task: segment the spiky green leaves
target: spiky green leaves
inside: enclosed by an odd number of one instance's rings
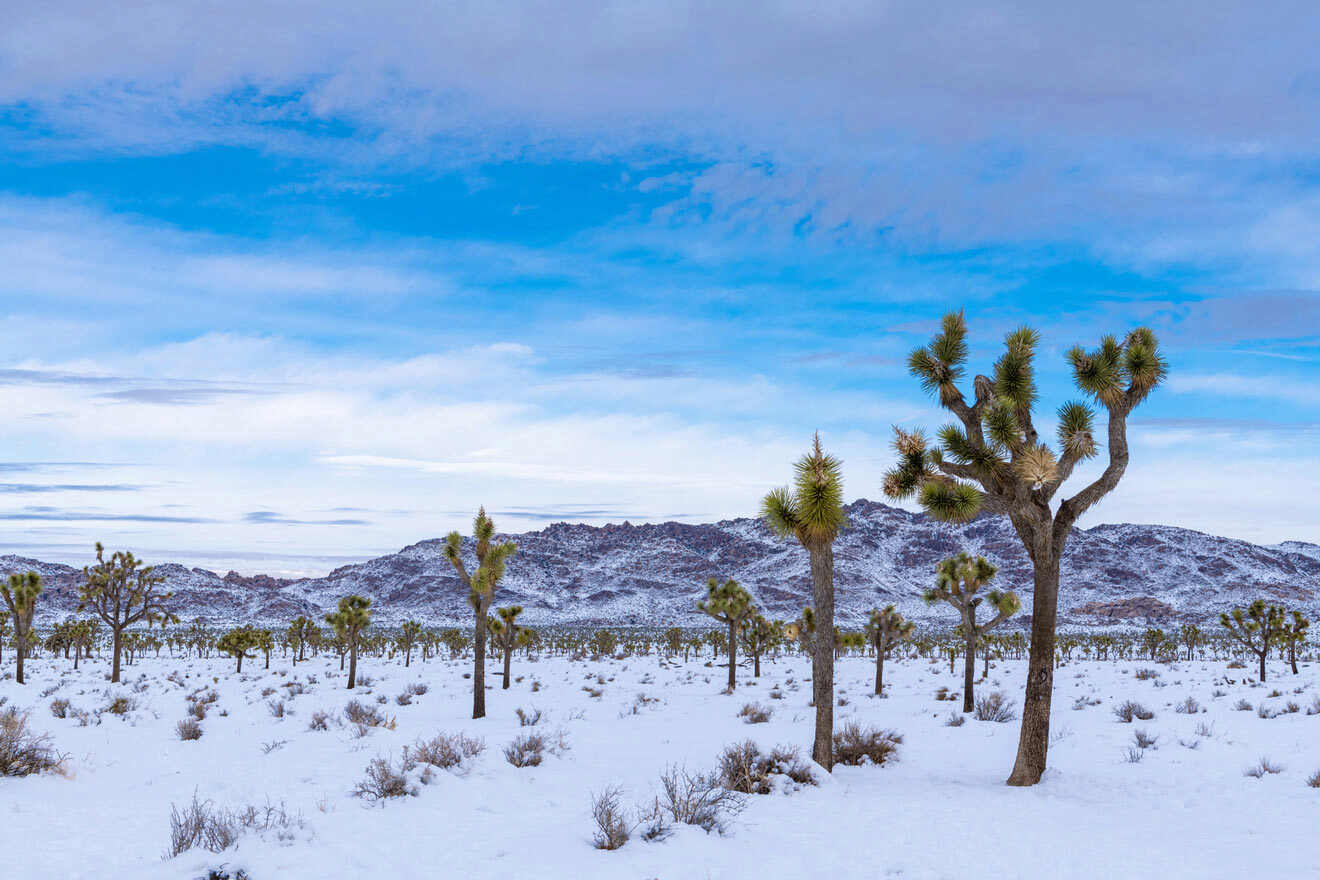
[[[1018,423],[1015,406],[1011,400],[1004,398],[999,398],[984,410],[983,421],[987,435],[996,446],[1011,450],[1015,450],[1022,441],[1022,431]]]
[[[1080,347],[1074,347],[1068,354],[1077,386],[1107,406],[1114,407],[1126,404],[1133,406],[1142,401],[1163,379],[1167,372],[1167,366],[1159,351],[1155,335],[1147,328],[1139,328],[1129,333],[1121,345],[1114,336],[1105,336],[1096,351],[1088,352]]]
[[[1039,335],[1034,329],[1024,326],[1008,334],[1005,339],[1005,352],[994,365],[994,393],[997,398],[1023,410],[1029,410],[1036,400],[1037,394],[1032,363]]]
[[[359,633],[369,625],[371,599],[355,594],[340,599],[337,611],[326,615],[325,620],[335,630],[336,634],[351,641],[356,639]]]
[[[962,366],[968,355],[965,320],[961,312],[945,314],[940,333],[936,335],[928,346],[914,350],[909,357],[909,371],[919,379],[925,391],[938,394],[942,403],[947,404],[961,396],[955,385],[963,373]]]
[[[997,613],[1006,616],[1011,616],[1021,610],[1021,602],[1019,598],[1014,592],[994,590],[989,593],[986,598]]]
[[[969,522],[977,516],[984,501],[984,494],[974,486],[970,484],[946,478],[936,478],[927,481],[923,484],[918,495],[918,500],[925,512],[933,518],[942,521],[960,523]]]
[[[738,626],[747,617],[754,612],[751,595],[732,578],[721,584],[716,578],[712,577],[707,580],[707,598],[697,603],[698,610],[718,620]]]
[[[929,463],[926,448],[926,439],[920,431],[907,432],[895,425],[893,447],[899,457],[898,464],[885,474],[884,491],[888,497],[898,500],[906,499],[916,493],[926,479],[934,476],[935,472]]]
[[[445,555],[458,574],[461,581],[469,590],[469,603],[480,615],[488,607],[493,598],[495,588],[504,575],[507,561],[516,551],[516,546],[510,541],[492,547],[491,542],[495,532],[494,522],[487,516],[483,505],[474,520],[475,553],[477,558],[477,569],[469,576],[462,562],[462,536],[457,532],[451,532],[446,538]]]
[[[768,525],[781,536],[794,534],[804,546],[831,543],[845,524],[841,463],[838,459],[823,452],[818,433],[814,439],[812,451],[795,463],[795,477],[793,487],[772,490],[763,498],[761,514]]]
[[[1072,401],[1063,405],[1058,412],[1058,426],[1057,435],[1061,446],[1066,452],[1070,451],[1083,458],[1089,458],[1095,455],[1097,450],[1093,435],[1093,411],[1082,402]]]

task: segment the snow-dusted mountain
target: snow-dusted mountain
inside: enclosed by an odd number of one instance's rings
[[[708,576],[733,577],[753,592],[759,607],[773,617],[793,618],[810,599],[807,555],[795,542],[778,540],[756,519],[742,518],[710,524],[588,525],[558,523],[538,531],[508,536],[518,543],[496,603],[524,605],[528,624],[604,622],[649,625],[701,622],[694,606]],[[1263,595],[1320,613],[1320,546],[1296,542],[1265,546],[1173,527],[1123,524],[1074,531],[1064,559],[1060,617],[1071,624],[1091,624],[1208,619],[1225,609]],[[376,621],[389,624],[411,617],[434,622],[468,620],[470,612],[438,538],[408,546],[396,553],[337,569],[323,578],[293,580],[217,573],[170,564],[160,565],[181,618],[201,617],[215,621],[283,621],[299,613],[319,616],[351,592],[371,597]],[[849,526],[835,545],[838,616],[842,624],[860,624],[870,608],[893,602],[912,617],[948,623],[945,609],[924,607],[919,598],[938,560],[961,549],[984,555],[1001,567],[997,586],[1016,589],[1029,609],[1032,589],[1029,563],[1007,520],[995,517],[956,527],[878,503],[859,499],[848,507]],[[4,555],[0,572],[38,570],[47,580],[39,617],[48,622],[72,611],[82,572],[66,566]]]

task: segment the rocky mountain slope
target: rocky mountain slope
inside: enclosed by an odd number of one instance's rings
[[[778,540],[756,519],[742,518],[710,524],[586,525],[561,523],[511,537],[518,545],[496,604],[523,604],[527,623],[688,624],[704,620],[694,609],[708,576],[733,577],[754,593],[758,606],[771,616],[791,619],[810,601],[807,555],[795,542]],[[1163,623],[1212,619],[1219,611],[1263,595],[1320,613],[1320,546],[1293,541],[1269,547],[1173,527],[1121,524],[1075,531],[1064,556],[1061,619],[1074,625]],[[471,614],[438,538],[366,562],[342,567],[321,578],[286,580],[161,564],[179,616],[217,621],[284,621],[301,612],[317,618],[350,592],[371,597],[376,620],[387,625],[412,617],[436,623],[467,621]],[[835,547],[838,618],[845,626],[861,624],[870,608],[893,602],[908,615],[935,623],[952,622],[945,608],[926,608],[919,599],[938,560],[961,549],[984,555],[1001,567],[997,586],[1017,590],[1028,610],[1031,603],[1031,571],[1025,554],[1006,519],[988,518],[957,527],[881,504],[859,499],[848,507],[849,525]],[[41,619],[48,622],[72,612],[82,572],[66,566],[4,555],[0,572],[38,570],[48,585],[41,601]]]

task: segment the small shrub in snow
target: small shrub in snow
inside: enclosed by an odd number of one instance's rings
[[[262,809],[251,805],[237,811],[218,809],[209,801],[199,801],[195,792],[191,803],[182,807],[172,804],[170,821],[171,831],[170,844],[163,857],[169,859],[189,850],[198,847],[214,853],[222,852],[234,844],[242,833],[251,831],[259,833],[274,832],[280,840],[292,839],[293,830],[302,826],[301,817],[288,815],[283,803],[277,806],[269,803]]]
[[[1138,680],[1147,680],[1159,678],[1160,673],[1156,670],[1149,668],[1141,668],[1135,671],[1134,677]]]
[[[543,714],[541,710],[533,707],[529,712],[520,707],[515,710],[521,727],[529,727],[536,726],[543,719]]]
[[[797,749],[790,746],[778,746],[767,754],[762,753],[756,743],[750,739],[727,747],[720,756],[718,771],[722,784],[728,789],[746,794],[769,794],[772,790],[772,777],[777,775],[786,777],[795,783],[815,785],[816,781],[807,763],[803,761]]]
[[[1195,714],[1200,711],[1200,705],[1190,694],[1186,699],[1175,706],[1175,711],[1179,714],[1186,714],[1190,715]]]
[[[1016,719],[1017,715],[1012,702],[1008,700],[1002,692],[993,692],[975,699],[974,715],[977,720],[1004,723],[1010,722]]]
[[[1213,736],[1214,732],[1214,728],[1212,723],[1200,722],[1197,726],[1194,732],[1197,736],[1208,738]]]
[[[946,717],[945,726],[950,727],[959,727],[965,724],[966,717],[958,712],[952,712]]]
[[[189,704],[189,713],[195,720],[204,720],[207,714],[208,704],[204,702],[193,702]]]
[[[308,729],[312,731],[327,731],[331,722],[336,720],[330,713],[323,711],[314,711],[309,722]]]
[[[346,706],[344,710],[344,717],[356,727],[358,737],[365,736],[371,728],[380,727],[392,730],[395,726],[395,719],[385,717],[374,707],[352,699]]]
[[[739,712],[739,717],[743,719],[744,723],[751,724],[764,723],[769,721],[773,713],[772,709],[761,704],[757,703],[746,703]]]
[[[1258,762],[1245,770],[1243,775],[1258,779],[1267,774],[1277,774],[1282,772],[1284,768],[1280,765],[1273,764],[1268,758],[1262,757]]]
[[[1130,723],[1134,720],[1150,720],[1155,717],[1155,713],[1147,709],[1138,702],[1127,700],[1115,707],[1114,714],[1121,723]]]
[[[1299,704],[1293,701],[1287,701],[1284,708],[1284,712],[1290,714],[1296,713],[1300,711],[1300,707]]]
[[[63,719],[67,717],[70,709],[70,702],[66,699],[56,699],[51,702],[50,707],[51,712],[54,717]]]
[[[1134,743],[1137,748],[1142,749],[1146,749],[1155,747],[1159,737],[1148,734],[1145,730],[1138,729],[1133,732]]]
[[[407,685],[407,692],[414,696],[419,696],[424,695],[428,692],[429,688],[427,684],[419,682]]]
[[[593,838],[593,845],[598,849],[616,851],[628,842],[630,835],[630,827],[624,816],[620,789],[616,786],[610,786],[592,797],[592,815],[596,828]]]
[[[1308,715],[1316,715],[1320,714],[1320,695],[1313,696],[1311,705],[1307,708],[1306,713]]]
[[[538,733],[521,734],[511,743],[504,750],[505,757],[511,765],[519,768],[539,766],[542,762],[546,745],[544,736]]]
[[[33,733],[27,726],[27,715],[13,706],[0,711],[0,777],[19,777],[62,769],[65,757],[53,750],[49,736]]]
[[[1245,699],[1239,699],[1233,708],[1238,711],[1250,711],[1253,709],[1253,705]]]
[[[1144,750],[1134,747],[1128,747],[1125,753],[1125,759],[1127,763],[1140,763],[1144,757]]]
[[[478,738],[469,737],[462,733],[455,734],[440,734],[427,741],[419,741],[413,746],[412,753],[416,760],[442,769],[458,772],[464,769],[468,760],[480,754],[485,748],[485,741]]]
[[[1309,787],[1316,788],[1320,788],[1320,771],[1317,771],[1307,778],[1306,783]]]
[[[1256,713],[1259,718],[1268,720],[1276,717],[1279,713],[1263,702],[1257,707]]]
[[[136,701],[130,697],[121,695],[113,698],[106,706],[104,711],[115,715],[124,716],[136,707]]]
[[[400,767],[396,769],[390,761],[384,758],[373,759],[366,769],[366,775],[357,785],[352,792],[353,796],[375,803],[392,798],[417,795],[417,789],[409,784],[407,773],[416,765],[405,748]]]
[[[396,703],[401,706],[407,706],[411,704],[412,700],[412,695],[408,691],[404,691],[395,698]]]
[[[660,792],[644,820],[649,821],[648,833],[656,827],[663,828],[671,823],[695,825],[708,833],[712,831],[723,833],[728,819],[743,809],[744,803],[741,795],[724,787],[716,774],[690,773],[684,769],[670,766],[660,776]]]
[[[880,767],[896,755],[898,746],[902,741],[902,736],[894,731],[875,728],[863,728],[855,722],[846,725],[834,734],[833,747],[835,764],[860,765],[868,762]]]
[[[268,708],[272,717],[279,719],[286,716],[287,710],[284,701],[280,700],[273,700],[268,703]]]
[[[177,734],[180,740],[186,741],[199,740],[202,736],[202,726],[194,719],[188,718],[179,722],[176,726]]]

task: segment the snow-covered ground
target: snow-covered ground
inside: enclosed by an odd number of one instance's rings
[[[789,742],[808,752],[813,718],[805,658],[766,662],[759,682],[743,669],[737,694],[724,695],[725,670],[698,660],[673,665],[652,656],[600,662],[517,658],[511,691],[492,676],[486,720],[470,720],[470,661],[362,662],[371,684],[348,693],[336,660],[322,658],[297,665],[276,659],[268,672],[250,659],[240,679],[227,658],[206,661],[145,658],[127,668],[123,686],[109,687],[104,663],[90,662],[75,674],[64,660],[31,661],[26,686],[0,681],[6,705],[31,708],[31,722],[68,755],[67,773],[0,780],[0,876],[26,878],[193,878],[220,864],[244,868],[253,879],[366,877],[585,878],[1023,877],[1230,878],[1267,870],[1274,877],[1320,876],[1320,863],[1311,844],[1320,814],[1320,790],[1305,783],[1320,767],[1320,715],[1306,714],[1320,691],[1315,664],[1294,677],[1278,662],[1264,687],[1220,660],[1154,666],[1160,676],[1139,681],[1134,672],[1150,663],[1073,662],[1057,670],[1051,768],[1042,784],[1026,790],[1006,787],[1019,725],[971,720],[956,728],[945,723],[960,704],[935,700],[941,685],[957,692],[962,678],[945,664],[911,660],[886,664],[887,698],[873,699],[870,660],[843,659],[837,672],[838,726],[853,720],[897,730],[904,738],[897,761],[883,766],[840,766],[818,786],[748,798],[723,835],[684,825],[663,842],[634,838],[617,852],[592,848],[591,794],[620,784],[627,805],[652,801],[660,773],[669,765],[712,770],[723,747],[749,737],[766,747]],[[196,849],[165,861],[171,806],[189,803],[194,794],[223,808],[282,802],[303,820],[290,839],[251,834],[220,856]],[[462,776],[441,771],[415,794],[372,805],[350,794],[374,757],[393,758],[420,738],[459,731],[484,739],[487,746]],[[544,710],[539,729],[568,747],[538,767],[519,769],[506,762],[503,748],[521,733],[516,708]],[[309,730],[314,711],[342,712],[351,698],[375,707],[396,722],[360,735],[351,723]],[[175,724],[187,716],[186,696],[204,686],[216,690],[198,741],[180,741]],[[103,712],[99,723],[52,717],[51,700],[68,698],[74,710],[100,710],[121,693],[137,703],[124,717]],[[1019,705],[1025,663],[998,662],[979,692],[1001,691]],[[1112,709],[1133,699],[1156,713],[1148,722],[1120,723]],[[737,714],[751,700],[774,709],[768,723],[745,724]],[[295,678],[306,692],[285,700],[287,716],[276,719],[269,706]],[[1258,779],[1243,774],[1264,756],[1284,769]],[[407,685],[422,682],[429,689],[406,706],[395,701]],[[1157,738],[1155,746],[1129,756],[1137,728]],[[1174,708],[1190,695],[1203,709],[1189,716]],[[1264,719],[1253,709],[1263,704],[1283,714]]]

